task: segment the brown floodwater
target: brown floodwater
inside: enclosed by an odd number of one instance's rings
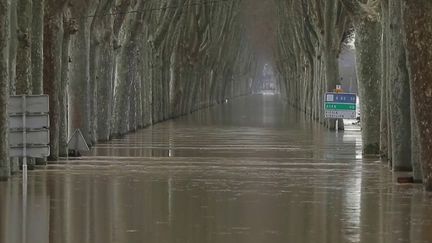
[[[22,177],[16,174],[9,182],[0,182],[0,243],[133,243],[137,242],[162,243],[337,243],[354,242],[381,243],[410,242],[415,243],[432,242],[432,194],[424,192],[421,185],[398,185],[386,165],[375,158],[362,158],[360,130],[350,125],[346,132],[332,133],[315,123],[305,121],[304,117],[283,104],[276,95],[257,95],[251,97],[241,98],[133,133],[124,138],[97,145],[91,152],[78,159],[63,160],[29,173],[25,201],[23,195]]]

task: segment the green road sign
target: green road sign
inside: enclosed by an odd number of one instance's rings
[[[346,104],[329,103],[326,103],[325,106],[326,109],[333,110],[356,110],[356,105]]]

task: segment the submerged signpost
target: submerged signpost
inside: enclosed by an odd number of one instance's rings
[[[324,105],[325,114],[325,118],[342,119],[357,119],[356,109],[357,111],[357,95],[350,93],[342,93],[330,92],[325,94]]]
[[[23,199],[22,222],[23,226],[22,235],[22,242],[26,242],[27,208],[27,158],[44,158],[49,156],[50,152],[49,141],[49,97],[46,95],[32,96],[22,95],[20,96],[11,96],[8,105],[9,129],[8,139],[9,143],[9,156],[13,158],[22,158],[23,178]]]

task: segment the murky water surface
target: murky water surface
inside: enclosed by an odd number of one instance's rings
[[[139,131],[124,138],[99,145],[83,158],[51,164],[45,169],[30,172],[26,207],[23,203],[22,179],[17,175],[10,182],[0,182],[0,243],[24,242],[35,243],[131,243],[140,242],[163,243],[292,243],[385,242],[432,242],[432,194],[424,193],[420,185],[397,185],[387,167],[377,160],[362,158],[360,132],[352,128],[343,133],[330,133],[317,124],[308,122],[280,102],[276,96],[256,96],[240,99],[172,121]]]

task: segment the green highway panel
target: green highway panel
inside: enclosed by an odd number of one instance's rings
[[[352,104],[342,104],[329,103],[325,104],[325,109],[334,110],[356,110],[356,105]]]

